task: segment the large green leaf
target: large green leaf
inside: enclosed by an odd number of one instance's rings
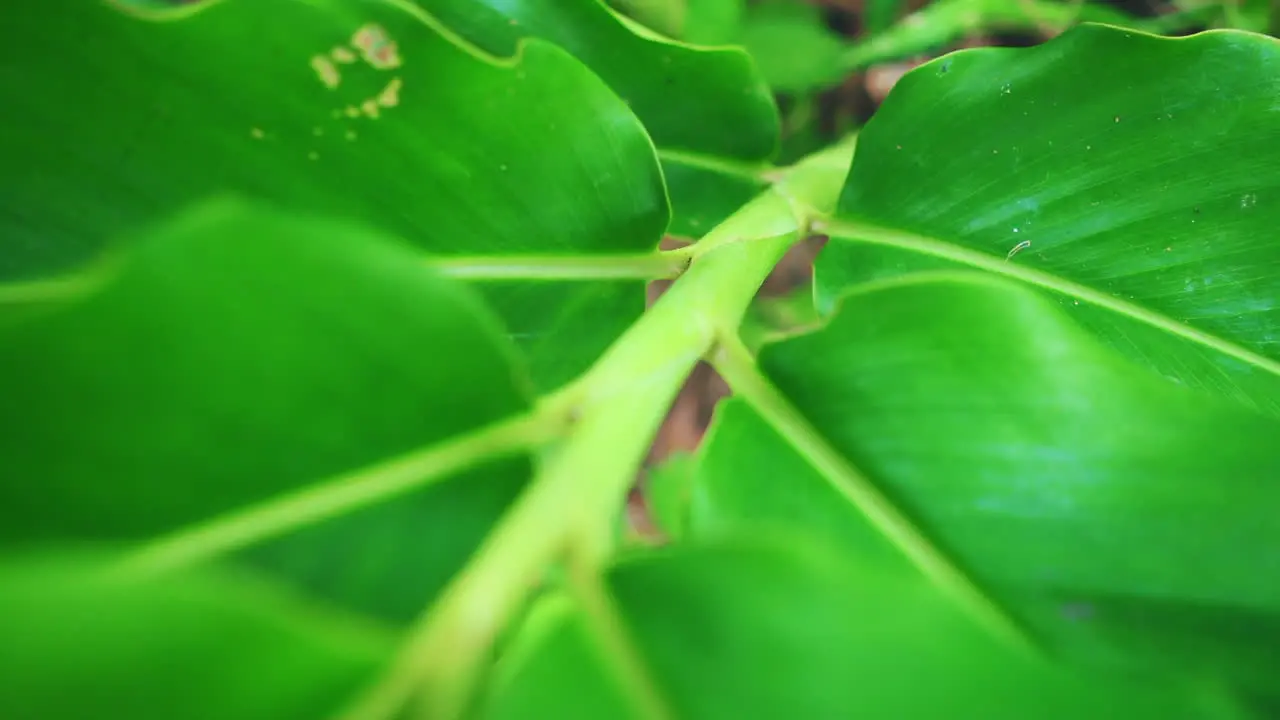
[[[724,407],[707,441],[691,500],[686,533],[693,537],[799,525],[880,566],[893,567],[909,557],[980,616],[1011,617],[1052,653],[1093,666],[1187,673],[1272,693],[1279,666],[1271,650],[1280,642],[1280,526],[1273,517],[1280,502],[1280,421],[1243,406],[1168,383],[1102,346],[1051,301],[1018,284],[973,272],[919,274],[863,286],[848,296],[825,329],[763,347],[757,376],[746,362],[723,361],[719,368],[749,403]]]
[[[768,88],[740,48],[698,48],[660,37],[618,17],[600,0],[415,0],[449,26],[491,52],[507,55],[521,37],[542,37],[567,49],[605,80],[639,116],[657,146],[673,204],[672,234],[700,237],[765,187],[760,175],[776,150],[779,132],[779,116]]]
[[[10,557],[0,564],[0,714],[13,719],[87,720],[99,718],[218,720],[307,720],[330,716],[376,673],[393,644],[389,633],[225,572],[181,575],[161,582],[119,583],[97,575],[111,556],[79,553]]]
[[[809,92],[837,82],[849,72],[841,66],[840,60],[847,47],[847,41],[827,27],[823,7],[789,0],[773,0],[752,6],[743,21],[739,41],[751,54],[771,88],[778,92]]]
[[[0,451],[0,541],[9,546],[70,540],[143,541],[186,530],[327,479],[435,446],[527,410],[531,390],[495,320],[466,288],[429,270],[410,246],[340,222],[314,218],[305,221],[223,200],[192,211],[114,250],[94,289],[0,330]],[[241,553],[241,559],[289,579],[330,600],[398,622],[413,617],[453,574],[526,481],[530,460],[507,453],[387,503],[374,505],[266,542]]]
[[[1101,26],[1083,26],[1037,48],[964,50],[908,73],[864,131],[840,204],[832,234],[851,242],[831,242],[817,264],[819,291],[827,304],[844,286],[936,267],[977,267],[1038,286],[1111,347],[1177,381],[1280,413],[1280,275],[1274,273],[1280,254],[1272,233],[1280,217],[1280,157],[1274,99],[1280,91],[1280,44],[1270,38],[1236,32],[1206,33],[1185,39],[1164,39]],[[939,103],[945,103],[948,132],[937,132]]]
[[[556,385],[580,372],[643,308],[642,278],[663,272],[650,264],[634,271],[618,254],[652,253],[669,217],[659,166],[641,123],[609,87],[559,47],[531,38],[514,59],[487,58],[448,36],[414,6],[395,0],[225,0],[136,15],[130,3],[54,0],[3,12],[13,39],[0,50],[0,89],[10,109],[0,144],[0,175],[5,219],[1,225],[0,279],[27,278],[77,267],[118,234],[214,192],[232,191],[296,210],[354,218],[392,232],[434,256],[448,256],[447,270],[481,284],[504,312],[511,333],[532,353],[537,382],[542,388]],[[586,321],[591,332],[564,331]]]
[[[931,588],[911,574],[840,560],[804,534],[764,532],[750,540],[721,539],[624,559],[609,572],[608,583],[620,617],[591,617],[589,605],[578,609],[561,600],[535,613],[498,679],[485,716],[505,720],[529,718],[652,718],[639,710],[641,702],[665,710],[665,716],[705,720],[747,718],[938,717],[943,708],[950,717],[1016,718],[1143,717],[1212,717],[1183,687],[1122,685],[1072,673],[1023,656],[987,636]],[[634,658],[627,663],[615,645],[600,638],[610,619],[614,641],[622,640]]]

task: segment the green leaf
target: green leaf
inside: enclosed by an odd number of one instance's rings
[[[780,119],[768,89],[751,64],[750,58],[739,48],[699,48],[662,38],[613,14],[601,0],[417,0],[452,29],[490,52],[507,55],[522,37],[544,38],[566,49],[597,73],[635,112],[657,145],[675,213],[669,233],[701,237],[766,185],[760,175],[777,149]]]
[[[1177,685],[1129,687],[1076,675],[1020,655],[992,640],[915,576],[841,560],[803,534],[766,533],[749,540],[720,539],[647,554],[619,562],[608,574],[608,585],[621,615],[615,629],[641,661],[629,671],[591,629],[600,625],[585,609],[559,604],[539,623],[496,683],[484,717],[500,719],[642,717],[627,693],[648,692],[648,701],[670,716],[706,719],[756,717],[931,717],[944,707],[950,716],[996,718],[1113,716],[1118,717],[1205,717],[1202,707]]]
[[[330,715],[375,674],[394,645],[390,634],[227,572],[185,573],[161,582],[123,583],[108,580],[100,573],[112,557],[97,552],[8,556],[0,566],[0,701],[5,717],[68,720],[114,717],[142,720],[179,717],[194,720],[309,720]]]
[[[819,293],[828,306],[842,288],[872,279],[941,267],[975,267],[1024,282],[1050,293],[1069,314],[1113,348],[1174,381],[1280,413],[1280,285],[1271,271],[1280,261],[1280,247],[1271,238],[1280,216],[1280,146],[1275,141],[1274,97],[1280,90],[1280,45],[1273,39],[1236,32],[1211,32],[1184,39],[1166,39],[1100,26],[1081,26],[1038,48],[963,50],[909,72],[862,134],[856,156],[831,233],[850,242],[830,242],[817,265]],[[946,100],[948,132],[937,132],[939,98]]]
[[[452,38],[413,5],[397,0],[223,0],[168,11],[130,12],[115,3],[51,0],[8,19],[13,40],[0,49],[0,91],[10,104],[11,118],[0,142],[0,181],[5,185],[0,279],[30,279],[75,269],[96,255],[106,241],[213,193],[231,191],[289,209],[355,219],[402,237],[443,262],[444,271],[478,284],[504,312],[509,331],[532,355],[535,378],[542,389],[558,385],[584,369],[643,309],[643,279],[672,271],[652,255],[669,217],[660,169],[642,125],[610,88],[560,48],[534,38],[514,58],[487,58]],[[610,310],[591,314],[592,332],[578,333],[575,325],[597,302]]]
[[[1140,20],[1100,3],[1062,2],[1050,0],[939,0],[924,6],[899,22],[848,47],[834,67],[846,73],[880,63],[941,50],[974,33],[993,32],[1035,32],[1048,35],[1065,30],[1080,22],[1097,22],[1165,32],[1195,24],[1195,18],[1176,15]]]
[[[751,6],[745,17],[740,41],[750,53],[765,79],[776,92],[801,93],[834,84],[846,73],[839,63],[847,43],[826,26],[820,6],[786,0],[773,0]]]
[[[681,37],[686,42],[703,45],[725,45],[734,43],[739,34],[745,9],[745,0],[685,0],[685,15]]]
[[[1055,655],[1096,667],[1176,672],[1271,691],[1277,666],[1270,650],[1280,639],[1279,529],[1271,511],[1280,501],[1280,456],[1274,448],[1280,421],[1230,402],[1167,383],[1102,346],[1049,300],[1016,283],[972,272],[918,274],[861,286],[850,293],[823,331],[765,346],[756,372],[747,360],[723,359],[716,367],[751,407],[729,406],[709,434],[690,517],[690,535],[742,533],[779,525],[803,526],[856,555],[890,567],[908,557],[979,618],[1024,626]]]
[[[690,500],[689,494],[697,474],[698,457],[694,454],[681,452],[667,458],[648,473],[644,483],[644,496],[646,505],[655,523],[668,537],[679,538],[684,532]]]
[[[901,0],[868,0],[862,17],[862,21],[865,31],[870,34],[874,34],[884,32],[894,25],[899,16],[902,12],[906,3]]]
[[[195,209],[115,250],[109,272],[94,292],[0,331],[0,453],[5,459],[0,495],[0,542],[10,546],[71,540],[163,541],[182,558],[202,559],[205,524],[226,519],[263,543],[238,553],[240,559],[306,587],[318,596],[395,621],[411,619],[458,569],[532,471],[517,436],[486,440],[493,424],[529,410],[530,388],[494,318],[466,288],[429,270],[412,247],[338,221],[296,218],[223,200]],[[261,536],[253,523],[302,523],[302,516],[233,520],[236,514],[344,474],[335,492],[347,498],[335,508],[308,511],[318,522],[291,534]],[[362,483],[403,495],[392,502],[355,504]],[[214,547],[219,553],[240,548],[238,542]],[[471,442],[465,453],[450,443]],[[336,510],[362,508],[331,519]]]

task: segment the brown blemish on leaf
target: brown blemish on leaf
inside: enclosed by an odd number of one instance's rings
[[[316,55],[311,58],[310,64],[323,84],[330,89],[336,89],[340,83],[341,79],[339,71],[329,59],[322,55]]]
[[[401,65],[401,59],[398,53],[398,46],[380,25],[370,23],[361,27],[352,38],[351,45],[360,52],[366,62],[373,67],[380,70],[394,69]]]
[[[384,108],[389,108],[397,106],[399,101],[399,92],[402,85],[402,79],[398,77],[391,80],[377,98],[377,103]]]

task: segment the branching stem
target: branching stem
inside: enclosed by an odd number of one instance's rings
[[[699,243],[691,265],[652,308],[617,341],[575,385],[575,423],[568,437],[550,452],[531,486],[509,511],[463,571],[412,629],[388,673],[351,707],[342,720],[387,720],[417,695],[428,718],[444,720],[458,717],[469,707],[491,645],[522,604],[545,567],[572,545],[576,560],[597,572],[613,549],[613,521],[664,415],[689,373],[722,333],[736,330],[756,292],[787,248],[802,236],[811,218],[797,213],[797,208],[827,210],[833,206],[849,162],[850,144],[842,144],[815,155],[786,172],[786,176],[713,230]]]

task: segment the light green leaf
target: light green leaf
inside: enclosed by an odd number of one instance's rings
[[[539,37],[561,45],[597,73],[634,111],[656,143],[668,184],[674,215],[669,233],[700,237],[757,193],[745,193],[744,185],[759,191],[765,186],[760,176],[777,149],[780,119],[768,89],[741,48],[698,48],[663,38],[615,15],[601,0],[416,0],[449,27],[488,51],[505,55],[524,37]]]
[[[261,542],[237,554],[241,560],[303,586],[316,595],[396,622],[414,617],[465,560],[532,471],[522,450],[542,432],[537,425],[493,430],[495,424],[528,411],[530,387],[496,321],[466,288],[433,272],[410,246],[334,220],[296,218],[223,200],[196,209],[114,250],[109,273],[93,293],[0,330],[0,457],[0,542],[8,546],[75,540],[158,541],[161,547],[141,567],[165,569]],[[297,497],[287,512],[260,518],[252,509],[342,475],[332,489],[338,505]]]
[[[1270,692],[1278,668],[1268,649],[1280,642],[1280,529],[1271,510],[1280,503],[1280,454],[1275,451],[1280,422],[1241,406],[1167,383],[1103,347],[1047,299],[1011,281],[970,273],[917,274],[862,286],[850,294],[824,330],[764,347],[757,372],[747,359],[724,357],[717,367],[751,408],[730,405],[711,430],[690,512],[691,536],[798,524],[883,567],[909,558],[957,601],[998,630],[1021,625],[1053,655],[1103,668],[1182,673]]]
[[[1050,293],[1069,314],[1113,348],[1177,382],[1280,413],[1280,282],[1272,270],[1280,261],[1280,246],[1271,239],[1280,215],[1280,144],[1276,143],[1275,97],[1280,91],[1280,45],[1274,39],[1236,32],[1211,32],[1184,39],[1164,39],[1102,26],[1082,26],[1038,48],[961,51],[908,73],[865,130],[830,233],[849,242],[832,241],[817,264],[818,291],[827,304],[844,287],[868,280],[937,267],[975,267],[1024,282]],[[936,132],[938,102],[946,101],[948,132]]]
[[[614,632],[625,639],[640,662],[629,669],[589,628],[600,626],[587,609],[560,604],[529,631],[532,635],[496,684],[484,718],[640,718],[634,693],[647,693],[647,702],[670,717],[725,718],[935,717],[943,707],[949,716],[995,718],[1214,717],[1185,687],[1113,683],[1075,674],[1020,655],[990,638],[915,576],[837,559],[825,547],[800,533],[763,533],[749,540],[719,539],[641,555],[618,563],[608,574],[608,587],[620,613]]]
[[[490,59],[448,36],[415,6],[399,0],[221,0],[168,11],[133,12],[118,3],[50,0],[6,18],[11,38],[0,51],[0,91],[9,103],[9,120],[0,139],[0,175],[5,187],[0,279],[31,279],[80,267],[112,238],[216,192],[231,191],[290,209],[351,218],[404,238],[432,256],[445,256],[444,271],[481,285],[505,312],[509,331],[532,355],[539,387],[553,387],[581,372],[643,309],[643,280],[678,268],[653,254],[669,216],[660,170],[642,125],[608,86],[559,47],[531,38],[514,58]],[[596,302],[610,308],[591,315],[592,333],[563,332]]]
[[[217,720],[309,720],[330,715],[376,673],[393,644],[391,634],[228,572],[185,573],[161,582],[123,583],[106,580],[101,572],[112,559],[108,554],[66,553],[8,556],[0,566],[0,700],[5,717],[89,720],[101,718]]]

